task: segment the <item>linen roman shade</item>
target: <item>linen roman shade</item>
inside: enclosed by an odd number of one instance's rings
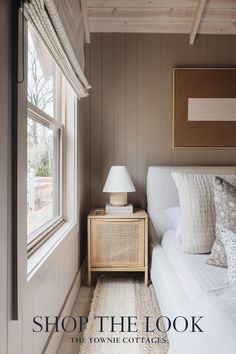
[[[84,55],[83,50],[84,38],[82,13],[79,0],[73,0],[69,2],[70,6],[68,7],[68,2],[63,2],[60,0],[25,0],[24,7],[26,17],[44,42],[64,74],[72,86],[79,98],[87,96],[90,86],[83,72],[84,66]]]

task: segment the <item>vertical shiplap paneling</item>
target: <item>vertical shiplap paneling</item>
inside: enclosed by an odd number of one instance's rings
[[[102,35],[98,34],[93,36],[93,40],[91,43],[91,56],[90,60],[91,66],[91,77],[92,81],[91,100],[91,203],[92,207],[97,207],[101,204],[102,200],[102,192],[101,187],[103,179],[103,173],[102,168],[103,164],[102,157],[102,142],[103,138],[102,133],[103,128],[102,127],[103,122],[102,115],[102,102],[103,104],[102,79],[103,75],[102,71],[103,67],[102,48]]]
[[[75,247],[79,247],[74,249],[75,254],[79,248],[80,257],[79,262],[81,263],[84,258],[86,251],[85,237],[87,225],[87,215],[90,208],[90,204],[91,194],[90,195],[91,187],[90,160],[91,151],[90,136],[90,131],[91,127],[90,122],[90,96],[85,99],[78,101],[78,158],[78,190],[77,194],[78,202],[78,220],[80,220],[79,236],[79,244]]]
[[[185,35],[173,35],[172,51],[173,67],[173,68],[182,67],[186,67],[187,65],[185,61],[185,55],[184,57],[186,41],[188,41],[189,36]],[[173,165],[184,165],[185,163],[186,149],[173,149]],[[173,138],[173,111],[174,107],[173,106],[173,80],[172,83],[172,140]]]
[[[43,296],[42,289],[43,283],[41,283],[38,288],[36,293],[33,296],[33,303],[34,307],[33,308],[33,312],[34,316],[37,316],[39,313],[39,316],[43,314]],[[34,350],[33,353],[36,354],[42,352],[43,346],[44,346],[43,337],[44,336],[43,332],[32,333],[33,346]],[[48,314],[44,313],[47,315],[50,315]],[[46,342],[46,337],[45,340]]]
[[[149,116],[149,63],[150,51],[149,42],[150,36],[146,34],[143,34],[138,37],[138,104],[138,110],[137,114],[138,118],[137,126],[138,146],[138,158],[137,162],[138,166],[137,183],[137,192],[138,206],[146,207],[145,188],[146,173],[148,162],[148,138]]]
[[[126,89],[126,37],[122,34],[118,34],[114,36],[114,165],[126,165],[126,96],[127,98]]]
[[[73,251],[76,253],[78,249],[80,256],[79,263],[81,264],[86,254],[86,242],[87,218],[88,213],[90,208],[91,200],[91,175],[90,171],[91,141],[91,111],[90,107],[91,95],[90,95],[86,98],[78,101],[77,109],[78,111],[78,119],[77,123],[78,129],[78,175],[78,189],[77,193],[78,197],[78,220],[80,220],[79,237],[78,247]],[[85,47],[85,52],[86,62],[85,75],[90,83],[90,72],[91,68],[90,61],[90,45],[86,44]],[[88,92],[91,94],[91,90]]]
[[[161,134],[161,92],[162,88],[161,83],[161,60],[160,56],[161,44],[161,36],[153,34],[149,36],[149,60],[148,65],[149,67],[148,78],[147,78],[149,86],[149,104],[148,111],[149,109],[148,132],[148,165],[160,165],[161,161],[161,152],[160,148]]]
[[[114,96],[114,45],[113,34],[108,33],[103,35],[102,40],[102,71],[103,75],[102,84],[102,122],[103,120],[102,129],[102,136],[106,138],[102,140],[102,169],[103,173],[102,178],[102,183],[99,188],[102,189],[109,171],[111,165],[113,165],[114,155],[114,143],[113,145],[114,137],[114,104],[113,100]],[[103,192],[103,206],[108,200],[108,194]]]
[[[171,165],[173,157],[172,142],[172,102],[173,80],[173,74],[172,72],[173,68],[172,57],[172,53],[173,35],[166,35],[161,37],[161,49],[160,53],[161,59],[161,77],[160,75],[161,82],[161,138],[160,142],[161,156],[161,165]]]
[[[236,149],[172,149],[173,79],[172,73],[174,67],[221,67],[236,66],[236,38],[232,36],[198,36],[194,46],[189,46],[189,36],[185,35],[153,34],[92,34],[90,68],[92,88],[91,101],[91,158],[91,184],[92,206],[98,206],[104,204],[101,190],[102,186],[101,180],[107,169],[109,164],[127,164],[138,193],[128,195],[129,199],[134,205],[145,206],[146,198],[146,173],[149,165],[179,165],[232,164],[236,163]],[[100,46],[103,40],[103,52]],[[101,82],[106,79],[106,84]],[[104,148],[108,147],[109,152]]]
[[[78,269],[78,236],[76,231],[74,230],[62,241],[46,261],[41,266],[40,270],[37,271],[27,284],[28,286],[25,302],[25,309],[23,319],[23,324],[21,328],[23,332],[23,348],[20,354],[29,354],[27,353],[38,354],[44,352],[43,350],[48,339],[48,333],[43,332],[33,333],[32,329],[33,323],[33,316],[57,316],[62,308],[64,302],[67,296],[75,276]],[[75,254],[74,250],[76,250],[76,259],[74,259]],[[15,351],[9,351],[9,353],[15,353]]]
[[[26,302],[27,306],[25,308],[22,325],[22,338],[24,338],[22,346],[22,353],[30,353],[35,354],[33,341],[32,322],[32,317],[35,316],[34,311],[33,300],[33,296],[28,293],[24,295],[27,297]]]
[[[126,41],[126,125],[125,130],[126,128],[126,163],[134,183],[137,187],[138,178],[137,180],[138,168],[138,91],[137,93],[138,87],[138,35],[134,34],[127,34]],[[131,202],[137,205],[137,192],[130,194],[129,198]]]

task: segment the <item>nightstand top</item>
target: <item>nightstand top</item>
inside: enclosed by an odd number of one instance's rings
[[[145,210],[141,209],[134,209],[134,211],[133,213],[129,213],[109,214],[105,214],[105,210],[103,209],[104,210],[104,214],[103,215],[99,214],[96,214],[95,211],[97,209],[92,209],[89,214],[88,217],[89,218],[108,219],[134,219],[141,218],[145,219],[149,217],[148,216]]]

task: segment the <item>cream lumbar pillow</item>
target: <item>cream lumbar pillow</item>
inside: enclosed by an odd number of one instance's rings
[[[227,258],[224,246],[221,239],[220,227],[224,227],[226,229],[236,233],[236,176],[228,176],[223,178],[215,176],[213,181],[214,193],[214,199],[216,218],[216,239],[212,249],[211,253],[207,262],[208,264],[227,268]]]
[[[227,257],[228,267],[228,271],[227,280],[228,284],[232,284],[236,283],[236,234],[231,231],[226,229],[222,226],[219,227],[220,233],[220,237],[224,246]]]
[[[206,253],[210,252],[215,239],[215,212],[214,208],[212,175],[190,174],[187,173],[173,172],[172,175],[178,190],[181,209],[181,236],[183,252],[195,254]]]

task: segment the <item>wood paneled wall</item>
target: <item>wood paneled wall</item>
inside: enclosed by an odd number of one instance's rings
[[[79,264],[81,265],[86,255],[87,231],[87,216],[90,210],[90,130],[89,107],[89,98],[84,98],[78,102],[78,192],[78,219],[80,224],[79,231],[79,253],[80,257]]]
[[[188,35],[150,34],[92,34],[91,39],[90,51],[87,56],[87,61],[92,87],[90,95],[91,137],[90,155],[91,159],[91,203],[93,207],[103,206],[108,197],[102,193],[102,188],[111,165],[127,165],[137,191],[129,195],[129,199],[137,206],[146,207],[146,177],[148,166],[153,165],[208,165],[221,164],[230,165],[236,163],[236,149],[172,149],[172,67],[236,67],[236,36],[198,36],[194,46],[188,45]]]

